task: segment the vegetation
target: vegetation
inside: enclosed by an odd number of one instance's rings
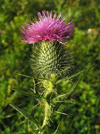
[[[89,66],[91,66],[90,70],[84,72],[73,79],[73,83],[78,79],[82,78],[77,87],[71,97],[70,103],[60,106],[64,113],[68,114],[67,116],[65,115],[57,114],[54,119],[53,125],[48,128],[48,134],[53,132],[56,128],[58,129],[57,134],[100,134],[100,72],[100,39],[100,14],[99,16],[100,10],[99,0],[67,0],[49,0],[51,1],[43,0],[18,0],[20,1],[12,0],[0,0],[0,134],[26,134],[30,133],[35,134],[33,131],[33,127],[34,127],[32,123],[27,123],[24,117],[19,113],[11,107],[4,101],[5,99],[9,102],[26,111],[29,113],[31,112],[36,100],[31,97],[26,96],[13,90],[30,91],[30,88],[33,88],[33,76],[30,63],[30,59],[32,51],[32,45],[30,45],[21,41],[21,27],[24,22],[29,22],[29,18],[37,18],[37,12],[39,11],[46,10],[56,12],[59,14],[61,11],[63,16],[66,16],[71,19],[75,25],[75,32],[72,38],[69,39],[68,47],[71,51],[74,58],[74,66],[69,74],[74,74],[84,69]],[[34,116],[39,119],[42,118],[41,109],[40,107],[36,107],[33,112]],[[62,82],[58,90],[62,89],[62,90],[67,88],[67,82]]]

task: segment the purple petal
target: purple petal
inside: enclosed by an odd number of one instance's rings
[[[24,42],[26,42],[30,44],[32,43],[36,43],[36,42],[49,40],[51,42],[55,41],[59,41],[61,43],[65,44],[65,42],[62,42],[67,38],[69,38],[72,33],[73,35],[74,30],[74,26],[71,21],[67,21],[69,22],[66,24],[64,22],[66,18],[62,18],[61,13],[56,18],[56,14],[55,12],[53,17],[52,14],[52,10],[49,14],[48,10],[46,13],[43,11],[42,10],[42,15],[39,11],[38,13],[39,21],[36,20],[34,24],[31,20],[30,23],[30,24],[25,23],[24,26],[22,26],[23,39],[21,40]]]

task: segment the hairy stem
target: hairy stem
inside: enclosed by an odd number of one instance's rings
[[[49,121],[51,113],[51,107],[47,101],[45,101],[45,115],[42,127],[43,127],[49,123]]]
[[[45,87],[44,99],[43,100],[45,108],[44,111],[44,118],[43,123],[41,127],[41,134],[43,134],[42,130],[43,132],[45,127],[47,124],[48,126],[48,124],[50,120],[51,114],[51,110],[50,97],[53,90],[53,83],[52,82],[48,80],[44,80],[43,83],[44,89]]]

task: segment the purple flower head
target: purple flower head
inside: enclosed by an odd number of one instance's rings
[[[64,22],[65,18],[62,19],[61,13],[60,13],[57,18],[56,16],[56,12],[53,17],[52,14],[52,12],[49,13],[47,10],[46,14],[43,10],[42,13],[42,15],[39,11],[38,13],[39,21],[36,20],[34,24],[31,20],[30,23],[32,24],[29,24],[25,23],[25,26],[22,26],[23,39],[22,41],[30,44],[35,43],[40,41],[44,41],[49,40],[51,42],[55,41],[59,41],[61,43],[65,44],[64,40],[70,36],[74,31],[74,26],[71,22],[70,20],[66,25]]]

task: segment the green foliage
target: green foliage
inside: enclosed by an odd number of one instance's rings
[[[100,101],[100,68],[99,70],[100,62],[100,36],[99,38],[100,30],[100,9],[99,0],[93,0],[89,1],[85,0],[74,0],[76,1],[68,0],[69,1],[63,0],[49,0],[51,1],[43,0],[22,0],[18,1],[14,0],[10,1],[11,0],[0,0],[0,134],[5,134],[3,133],[12,134],[19,134],[32,133],[33,126],[32,123],[26,123],[25,120],[21,114],[17,112],[6,103],[2,98],[6,99],[6,100],[29,113],[33,107],[36,102],[31,95],[28,97],[19,93],[14,91],[13,89],[19,90],[25,93],[26,92],[31,90],[29,89],[34,87],[33,83],[31,69],[29,61],[30,61],[30,56],[32,52],[32,46],[25,43],[21,42],[21,34],[20,30],[23,23],[25,22],[29,22],[29,18],[35,18],[38,11],[47,10],[59,13],[62,12],[63,16],[68,16],[66,17],[71,19],[74,23],[76,28],[74,35],[67,45],[68,48],[73,52],[74,62],[74,68],[70,73],[72,74],[78,72],[83,69],[87,66],[93,65],[89,70],[73,79],[73,83],[81,77],[81,81],[78,85],[76,90],[71,96],[72,99],[65,104],[60,106],[61,111],[69,115],[62,115],[58,113],[54,117],[54,121],[50,128],[51,129],[47,128],[48,134],[54,132],[55,129],[58,129],[57,134],[73,134],[71,133],[78,134],[100,134],[100,105],[99,107]],[[41,121],[42,115],[40,114],[41,108],[37,106],[37,108],[33,110],[33,115]],[[61,90],[66,91],[71,84],[68,84],[68,82],[63,81],[59,87],[59,93]],[[24,75],[32,77],[30,78],[24,76]]]

